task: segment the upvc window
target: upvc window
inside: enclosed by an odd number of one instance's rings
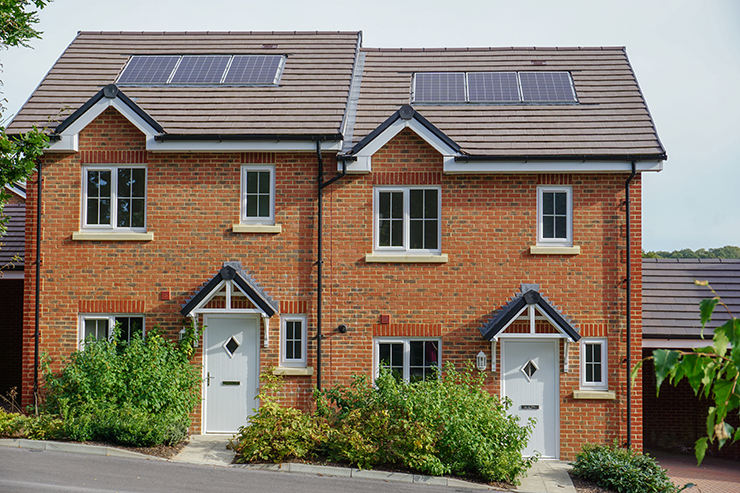
[[[113,328],[118,324],[120,332],[119,335],[119,340],[123,342],[130,342],[135,335],[144,336],[144,317],[140,315],[116,315],[97,314],[93,315],[84,315],[81,317],[80,338],[83,342],[91,338],[97,340],[112,340],[114,333]]]
[[[146,167],[125,165],[115,166],[95,166],[83,167],[83,228],[88,229],[102,229],[132,231],[146,231],[146,188],[147,174]]]
[[[573,246],[573,231],[572,188],[568,186],[543,186],[537,188],[537,195],[538,245],[567,246]]]
[[[378,252],[438,253],[442,250],[440,246],[441,228],[441,192],[439,187],[376,187],[374,191],[374,250]]]
[[[376,377],[381,367],[387,367],[399,378],[412,382],[436,376],[441,360],[441,340],[424,338],[420,339],[385,338],[374,340],[374,373]]]
[[[606,339],[587,339],[583,338],[580,343],[581,349],[581,388],[592,390],[607,390],[608,386],[607,379],[607,343]]]
[[[272,166],[242,166],[241,193],[241,222],[248,224],[274,224],[275,218],[275,168]]]
[[[282,315],[281,320],[281,366],[286,366],[305,367],[307,363],[307,319],[305,315]]]

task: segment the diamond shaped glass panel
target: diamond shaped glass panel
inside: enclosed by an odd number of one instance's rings
[[[519,370],[526,376],[528,381],[531,381],[532,376],[537,372],[539,368],[534,361],[530,360]]]
[[[236,339],[232,336],[224,345],[224,347],[230,356],[233,357],[233,355],[236,350],[240,345]]]

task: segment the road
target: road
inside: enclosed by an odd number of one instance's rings
[[[218,493],[222,492],[317,493],[373,493],[390,491],[404,493],[445,493],[481,491],[469,489],[325,476],[247,470],[242,468],[186,464],[152,459],[134,459],[80,454],[63,452],[8,448],[2,447],[0,451],[0,493],[51,492],[110,492],[131,493],[156,492],[169,493],[198,492]]]

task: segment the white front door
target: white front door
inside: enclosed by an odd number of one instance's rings
[[[235,433],[239,428],[247,423],[247,418],[259,404],[256,398],[259,379],[259,317],[246,315],[207,315],[204,320],[206,327],[204,332],[205,358],[205,413],[204,420],[206,433]]]
[[[523,452],[523,456],[531,456],[538,451],[542,458],[559,458],[559,402],[558,345],[557,340],[504,340],[502,344],[502,369],[503,373],[502,394],[510,398],[512,402],[510,413],[519,416],[522,424],[526,424],[529,417],[534,417],[537,421],[528,445]]]

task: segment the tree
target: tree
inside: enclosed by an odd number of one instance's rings
[[[631,375],[633,386],[637,374],[644,361],[652,358],[655,368],[657,392],[666,378],[672,385],[676,385],[685,377],[697,396],[701,393],[705,397],[711,397],[715,404],[709,408],[706,422],[707,436],[698,439],[695,445],[695,452],[698,463],[702,461],[709,443],[718,440],[720,449],[726,442],[740,440],[740,428],[736,430],[725,420],[729,413],[740,412],[740,387],[739,383],[740,369],[740,319],[736,318],[706,281],[695,281],[697,285],[709,287],[715,296],[700,303],[702,331],[710,320],[717,305],[723,306],[730,316],[729,320],[714,330],[712,345],[690,351],[659,349],[654,351],[652,356],[648,357],[633,368]]]
[[[0,237],[6,232],[7,217],[3,215],[4,207],[10,197],[6,190],[5,185],[25,180],[36,168],[36,162],[48,145],[48,137],[44,132],[35,127],[28,133],[16,136],[7,136],[4,127],[0,127]],[[0,0],[0,44],[4,47],[29,47],[28,43],[31,39],[40,38],[42,33],[33,27],[39,22],[38,11],[47,6],[48,0]],[[0,112],[6,108],[0,106]]]
[[[643,251],[642,258],[711,258],[734,259],[740,259],[740,247],[728,245],[723,247],[706,249],[702,248],[695,251],[688,249],[676,250],[672,252],[662,251]]]

